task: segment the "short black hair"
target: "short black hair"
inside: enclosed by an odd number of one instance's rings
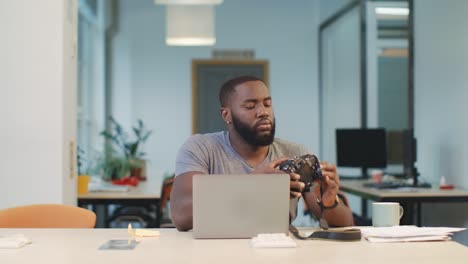
[[[225,82],[222,86],[219,93],[219,99],[221,107],[225,107],[227,102],[229,98],[234,92],[234,88],[237,86],[246,82],[255,81],[259,81],[263,82],[263,80],[253,76],[239,76],[234,78],[233,78]]]

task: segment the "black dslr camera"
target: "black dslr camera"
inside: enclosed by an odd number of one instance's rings
[[[300,179],[305,185],[304,191],[306,192],[309,191],[315,180],[323,180],[323,176],[320,168],[320,164],[318,158],[314,155],[306,154],[301,156],[296,156],[283,162],[278,165],[278,169],[283,171],[287,173],[291,173],[292,172],[300,175]]]

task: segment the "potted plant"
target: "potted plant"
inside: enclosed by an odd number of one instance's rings
[[[103,157],[99,164],[99,168],[101,172],[101,174],[104,180],[108,180],[109,181],[113,180],[117,180],[130,175],[130,164],[125,158],[111,155],[106,155],[108,156]]]
[[[142,120],[138,119],[137,125],[131,128],[133,132],[133,136],[130,140],[128,134],[118,122],[112,117],[110,117],[111,127],[110,131],[104,131],[100,134],[113,143],[116,147],[120,149],[128,163],[129,168],[130,172],[130,176],[135,176],[142,180],[146,180],[146,161],[143,157],[147,154],[145,152],[141,151],[142,145],[146,142],[150,135],[151,135],[152,131],[146,129]]]

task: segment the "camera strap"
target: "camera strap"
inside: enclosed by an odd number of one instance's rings
[[[297,239],[304,240],[310,240],[321,239],[325,240],[346,241],[361,241],[361,230],[357,228],[336,228],[330,229],[327,221],[323,217],[323,207],[321,206],[322,211],[322,215],[319,221],[320,230],[313,232],[308,236],[301,235],[297,228],[290,223],[289,230]],[[323,194],[322,186],[320,186],[320,196],[322,200]],[[297,212],[297,207],[295,207],[295,211]]]
[[[317,231],[313,232],[308,236],[302,236],[295,226],[289,225],[289,230],[297,239],[304,240],[311,240],[322,239],[326,240],[345,241],[361,241],[361,233],[360,229],[355,228],[349,229],[337,229],[329,230],[331,229],[325,230],[324,229]]]

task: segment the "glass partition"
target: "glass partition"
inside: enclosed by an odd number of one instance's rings
[[[353,1],[323,23],[320,28],[319,42],[320,70],[320,114],[321,122],[320,130],[320,153],[321,159],[336,163],[336,147],[335,130],[341,128],[385,128],[387,135],[387,165],[384,169],[389,173],[399,175],[404,175],[404,139],[405,131],[412,128],[410,113],[412,102],[409,89],[408,36],[408,22],[409,10],[407,1]],[[366,176],[364,172],[359,169],[340,167],[340,175],[347,176]]]
[[[320,62],[321,122],[321,137],[320,156],[322,160],[326,160],[336,164],[336,149],[335,130],[338,128],[355,128],[361,126],[361,48],[360,17],[360,6],[357,4],[350,4],[339,12],[339,16],[333,17],[321,25],[320,32]],[[344,170],[342,173],[347,174]]]
[[[404,151],[404,140],[405,131],[409,129],[409,109],[410,103],[409,99],[408,60],[408,22],[409,10],[407,1],[368,1],[366,5],[366,21],[367,65],[366,69],[367,89],[367,110],[366,117],[368,127],[384,127],[387,132],[388,158],[386,172],[395,175],[403,175]]]

